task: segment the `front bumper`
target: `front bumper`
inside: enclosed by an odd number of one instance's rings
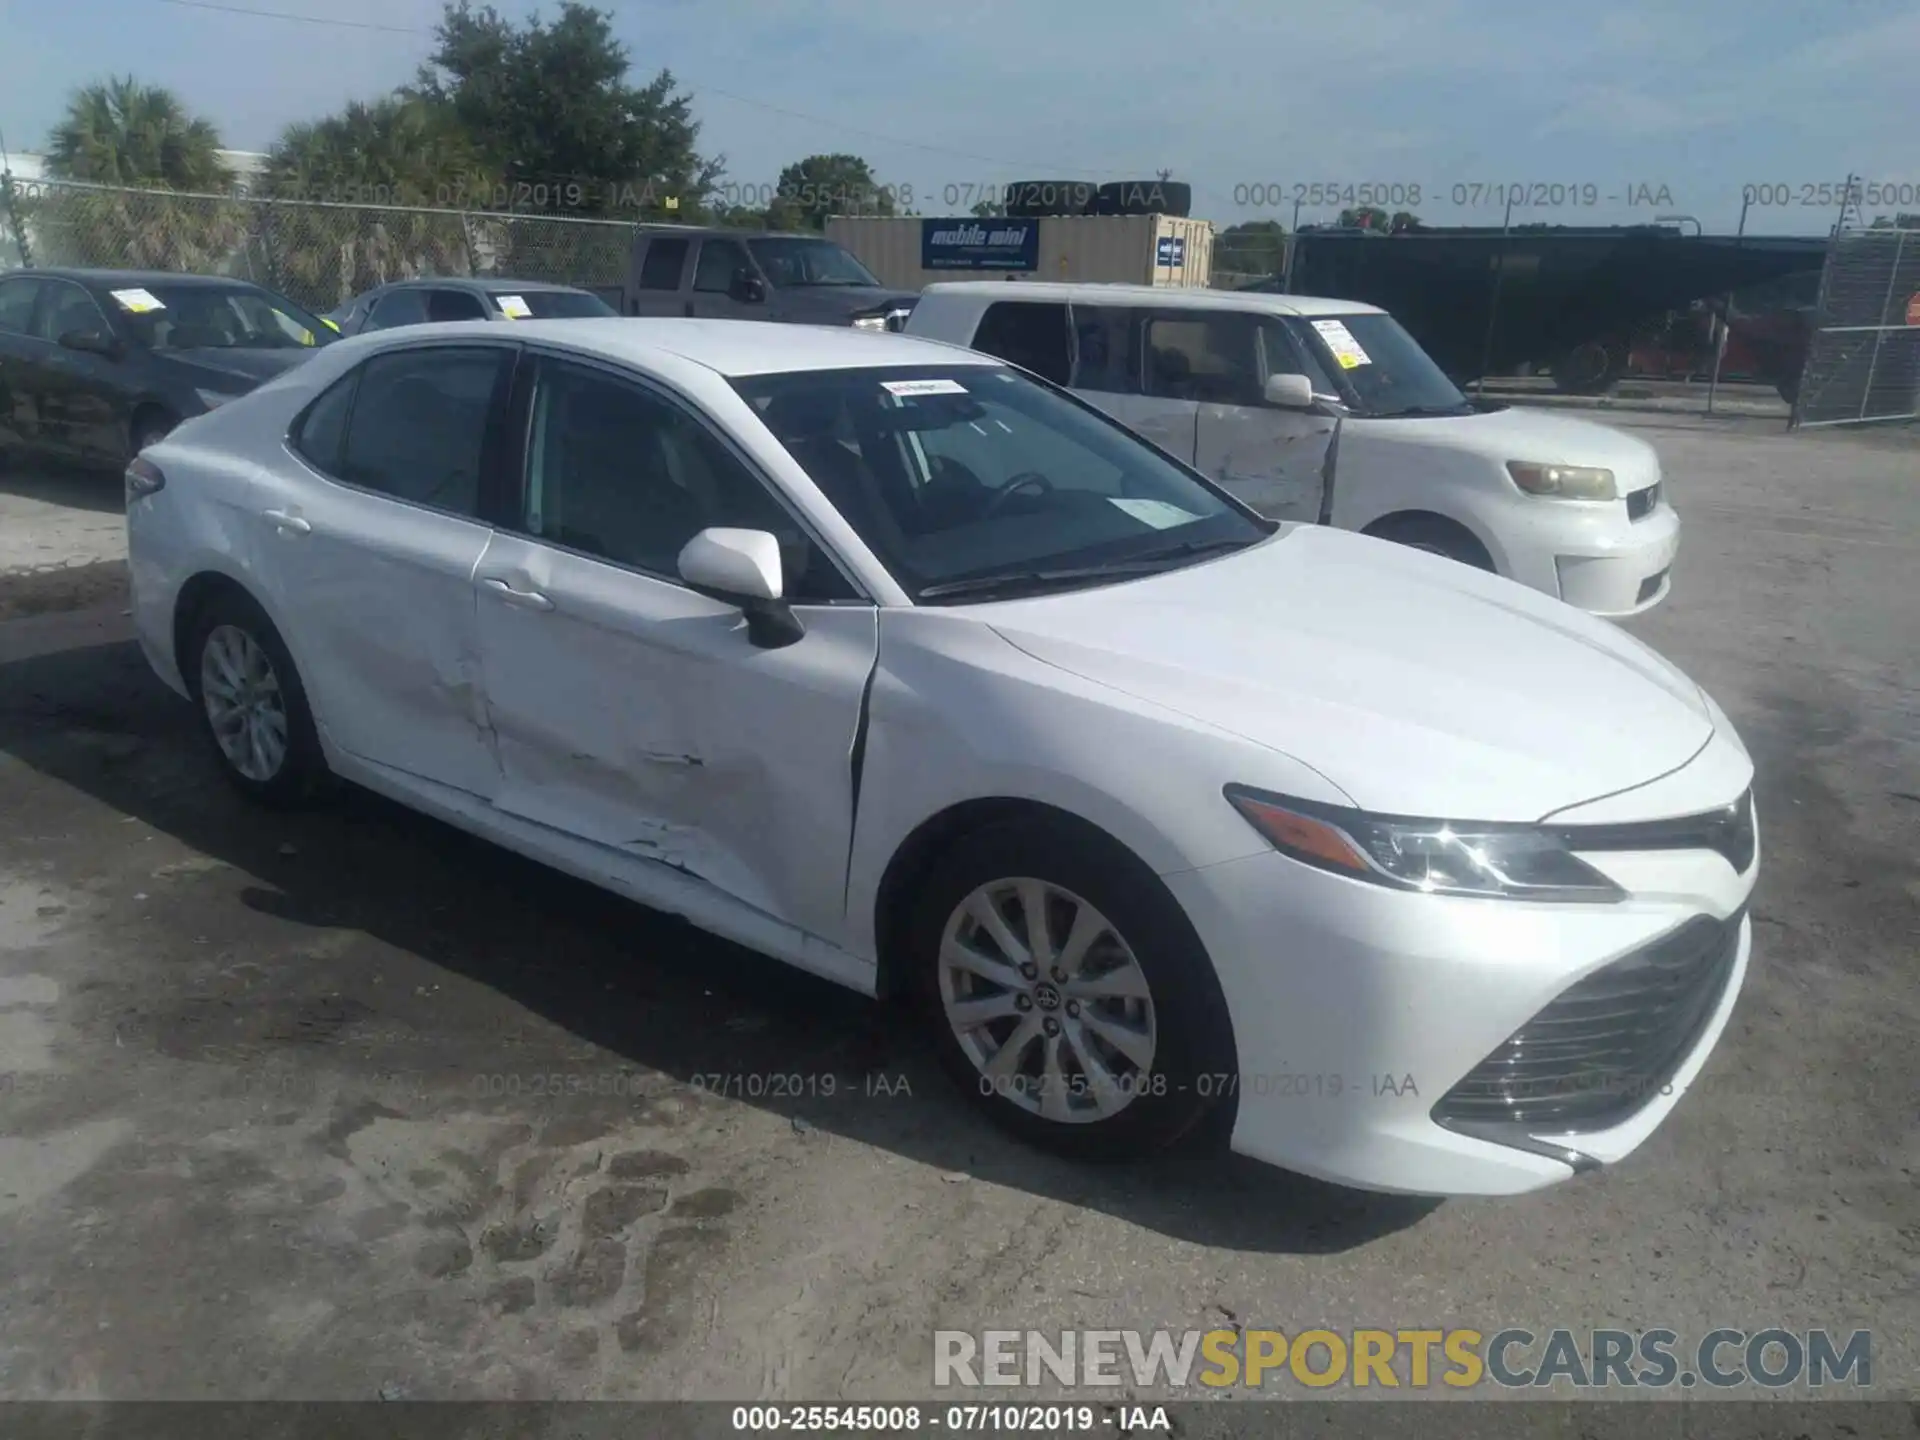
[[[1562,526],[1542,525],[1527,557],[1515,556],[1514,577],[1592,614],[1617,618],[1641,613],[1658,605],[1671,591],[1671,573],[1679,546],[1681,520],[1671,506],[1662,502],[1641,520],[1628,520],[1623,512],[1608,516],[1604,523],[1589,524],[1572,531]]]
[[[1714,852],[1608,852],[1583,856],[1629,890],[1630,899],[1614,905],[1552,905],[1412,895],[1325,873],[1271,852],[1165,877],[1214,960],[1233,1020],[1239,1073],[1210,1082],[1238,1100],[1231,1145],[1237,1152],[1292,1170],[1365,1189],[1430,1195],[1513,1194],[1543,1187],[1629,1155],[1658,1127],[1705,1064],[1735,1005],[1750,960],[1752,926],[1743,912],[1758,869],[1758,852],[1744,874]],[[1669,1039],[1663,1065],[1623,1103],[1576,1107],[1568,1124],[1549,1106],[1538,1123],[1462,1126],[1440,1103],[1479,1070],[1576,986],[1603,990],[1647,951],[1710,922],[1723,922],[1726,947]]]

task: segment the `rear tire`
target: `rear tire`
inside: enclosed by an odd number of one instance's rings
[[[1437,517],[1416,515],[1389,519],[1378,523],[1364,532],[1370,536],[1442,556],[1490,573],[1497,573],[1491,557],[1479,540],[1457,523]]]
[[[290,808],[313,800],[325,789],[329,774],[300,677],[282,639],[262,609],[250,597],[231,591],[211,597],[190,624],[180,667],[200,714],[201,726],[225,777],[250,799],[273,808]]]
[[[1625,344],[1609,339],[1595,339],[1576,346],[1554,361],[1551,368],[1551,375],[1557,389],[1565,393],[1584,395],[1596,395],[1606,392],[1626,372],[1627,356]]]
[[[938,861],[922,886],[905,936],[916,1002],[941,1062],[969,1099],[1000,1127],[1038,1148],[1080,1159],[1128,1159],[1161,1150],[1189,1132],[1228,1090],[1235,1065],[1230,1021],[1216,975],[1190,923],[1158,878],[1132,855],[1097,832],[1039,818],[1002,823],[963,837]],[[1037,942],[1028,912],[1029,901],[1045,918]]]

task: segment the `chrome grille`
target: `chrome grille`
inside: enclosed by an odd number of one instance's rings
[[[1446,1094],[1430,1112],[1437,1123],[1498,1141],[1504,1132],[1567,1133],[1605,1129],[1623,1121],[1658,1096],[1691,1051],[1724,994],[1734,967],[1745,908],[1724,920],[1697,917],[1649,945],[1587,977],[1557,997]]]

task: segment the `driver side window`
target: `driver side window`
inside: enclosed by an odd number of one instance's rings
[[[748,268],[745,250],[733,240],[710,240],[702,242],[692,287],[696,292],[729,294],[736,273]]]
[[[1247,406],[1260,404],[1261,392],[1253,316],[1235,312],[1198,312],[1192,310],[1163,312],[1150,318],[1145,336],[1149,395],[1201,403]]]

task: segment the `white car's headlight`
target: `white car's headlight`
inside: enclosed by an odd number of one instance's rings
[[[863,316],[856,318],[852,321],[853,328],[865,330],[884,331],[888,328],[887,318],[884,314],[877,316]]]
[[[234,392],[226,392],[202,389],[196,389],[195,393],[208,410],[216,409],[223,404],[239,396]]]
[[[1300,862],[1351,878],[1416,893],[1532,901],[1610,903],[1626,898],[1623,889],[1572,853],[1552,831],[1525,824],[1459,823],[1437,820],[1379,816],[1231,785],[1224,791],[1228,801],[1273,848]]]
[[[1507,462],[1507,472],[1521,490],[1531,495],[1590,501],[1612,501],[1618,497],[1614,473],[1608,468],[1585,466],[1561,465],[1516,460]]]

